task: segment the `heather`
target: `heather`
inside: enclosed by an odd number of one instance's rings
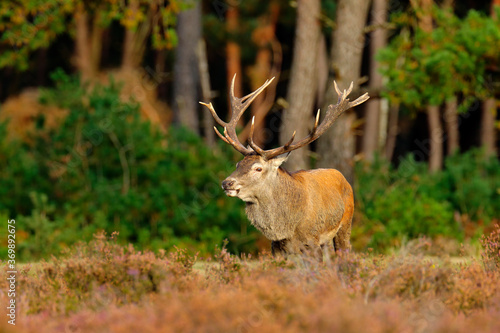
[[[19,269],[17,290],[18,318],[15,328],[9,328],[5,322],[1,323],[5,332],[174,332],[185,331],[228,332],[314,331],[371,332],[465,332],[470,331],[497,332],[500,328],[497,318],[500,314],[500,270],[490,262],[499,262],[499,227],[493,233],[483,238],[482,256],[476,257],[465,255],[459,258],[429,256],[433,243],[423,238],[409,243],[392,255],[381,255],[368,252],[332,253],[321,263],[307,256],[285,260],[274,258],[265,253],[256,257],[231,255],[224,246],[216,248],[211,258],[200,258],[179,248],[169,252],[138,251],[131,245],[124,247],[117,243],[117,235],[96,234],[91,242],[79,244],[62,256],[38,263],[24,265]],[[7,290],[6,279],[1,277],[1,290]],[[1,293],[2,303],[8,295]]]

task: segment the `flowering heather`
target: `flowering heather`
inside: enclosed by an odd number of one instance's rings
[[[139,252],[131,246],[124,248],[100,234],[91,243],[79,245],[63,257],[39,264],[23,266],[18,275],[18,319],[14,328],[4,320],[0,323],[0,332],[219,332],[318,332],[322,331],[345,332],[500,332],[500,269],[490,261],[498,263],[498,247],[494,250],[500,236],[498,231],[484,238],[483,261],[466,258],[459,265],[444,257],[433,259],[424,255],[425,242],[417,242],[402,248],[398,255],[386,256],[364,253],[345,253],[333,254],[321,263],[307,257],[287,261],[275,260],[265,253],[256,259],[231,256],[223,247],[211,260],[198,260],[181,249],[168,253]],[[7,303],[5,268],[0,283],[2,305]]]

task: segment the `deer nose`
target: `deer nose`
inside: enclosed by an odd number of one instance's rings
[[[225,179],[222,183],[222,187],[224,190],[229,189],[234,185],[235,181],[231,179]]]

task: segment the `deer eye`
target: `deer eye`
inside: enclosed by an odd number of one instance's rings
[[[255,171],[260,172],[262,172],[263,168],[262,170],[262,167],[259,167],[255,168]]]

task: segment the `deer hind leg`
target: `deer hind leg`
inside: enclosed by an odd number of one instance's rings
[[[342,225],[333,239],[333,243],[336,251],[347,251],[351,250],[350,238],[351,232],[351,226],[353,214],[353,210],[352,207],[348,207],[344,213],[343,217],[340,223]]]
[[[322,255],[322,262],[328,265],[331,263],[330,257],[332,252],[332,248],[333,250],[334,248],[333,242],[328,242],[321,245]]]
[[[273,257],[282,257],[286,259],[287,255],[285,248],[286,244],[284,243],[287,241],[283,240],[280,240],[282,241],[272,241],[271,245],[271,249]]]

